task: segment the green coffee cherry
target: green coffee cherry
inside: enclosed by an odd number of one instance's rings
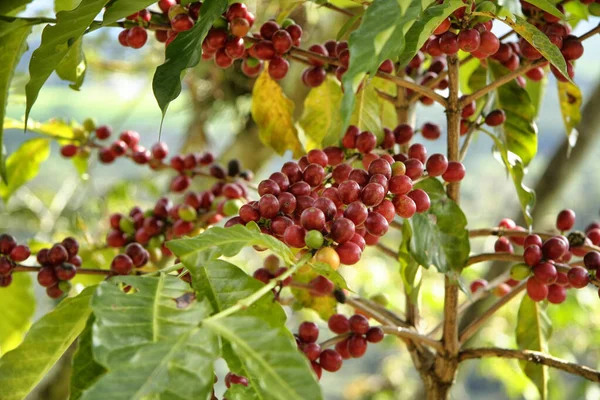
[[[392,175],[394,176],[405,175],[406,171],[406,167],[404,163],[399,161],[395,161],[391,166],[392,170]]]
[[[389,301],[388,297],[384,294],[383,293],[379,293],[370,297],[370,300],[374,302],[383,306],[387,306],[389,302]]]
[[[226,201],[223,207],[223,212],[226,216],[230,216],[237,215],[240,208],[244,203],[241,200],[237,199],[234,199]]]
[[[528,277],[531,273],[531,269],[527,264],[523,263],[519,263],[512,266],[510,273],[511,278],[515,280],[520,281]]]
[[[282,26],[283,29],[287,28],[288,26],[296,24],[295,23],[294,19],[288,18],[284,20],[281,26]]]
[[[151,238],[148,244],[148,247],[152,249],[156,249],[160,248],[165,239],[163,235],[159,235]]]
[[[67,294],[71,291],[72,287],[72,284],[68,281],[60,281],[58,284],[59,289],[65,293],[66,294]]]
[[[95,130],[97,126],[95,119],[91,118],[86,118],[83,122],[83,127],[87,132],[91,132]]]
[[[228,23],[226,19],[223,17],[219,17],[213,24],[213,28],[218,29],[218,28],[222,28],[226,29],[228,27]]]
[[[252,68],[257,67],[260,63],[260,61],[259,60],[252,57],[249,57],[245,60],[247,65]]]
[[[306,234],[305,239],[307,246],[313,249],[318,249],[322,247],[324,242],[324,238],[322,234],[317,230],[311,230]]]
[[[133,219],[129,217],[125,217],[127,218],[122,218],[119,222],[119,226],[120,230],[127,234],[131,234],[135,233],[135,228]]]
[[[187,222],[192,222],[196,220],[197,218],[197,213],[195,209],[191,206],[187,204],[186,204],[179,206],[178,213],[179,217],[183,220]]]
[[[593,3],[589,5],[588,8],[589,13],[593,16],[600,16],[600,3]]]

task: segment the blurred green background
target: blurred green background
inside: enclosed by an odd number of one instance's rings
[[[149,206],[163,191],[170,178],[123,160],[107,166],[92,162],[88,179],[81,179],[70,161],[61,158],[55,145],[51,157],[44,163],[38,177],[17,192],[7,204],[0,205],[0,232],[10,232],[22,240],[33,239],[44,242],[70,234],[86,238],[91,245],[104,239],[108,212],[125,212],[133,205]],[[32,120],[43,121],[53,118],[81,121],[89,116],[117,131],[131,129],[140,132],[143,144],[149,146],[159,139],[160,111],[152,95],[151,80],[155,68],[162,63],[163,45],[150,38],[147,45],[140,50],[120,47],[116,38],[119,28],[87,34],[84,43],[88,65],[85,82],[80,92],[72,90],[54,75],[44,87],[31,115]],[[161,140],[167,142],[172,153],[208,149],[227,159],[235,155],[256,172],[257,178],[266,177],[291,156],[280,157],[261,147],[249,116],[251,81],[242,76],[237,67],[223,72],[209,62],[203,62],[185,77],[186,86],[181,96],[171,105],[164,121]],[[527,185],[547,187],[555,195],[552,202],[537,210],[535,229],[552,230],[557,211],[571,207],[577,214],[576,228],[581,229],[598,217],[600,186],[600,140],[595,140],[599,126],[584,133],[594,136],[586,148],[575,147],[572,154],[585,150],[587,155],[577,165],[549,162],[566,137],[559,110],[555,80],[550,76],[539,114],[539,153],[528,170]],[[324,373],[322,384],[328,399],[399,399],[420,398],[420,381],[404,348],[396,338],[387,338],[383,343],[372,346],[364,359],[346,361],[341,371],[335,374]],[[466,162],[467,176],[462,186],[462,206],[468,216],[469,228],[492,227],[503,217],[519,217],[519,207],[514,189],[502,165],[493,158],[490,139],[479,135],[472,142]],[[596,291],[589,289],[569,292],[568,300],[560,306],[547,307],[555,329],[549,344],[551,354],[596,368],[600,367],[600,314],[595,312],[600,301]],[[464,362],[452,395],[457,399],[537,399],[537,390],[522,373],[516,361],[489,360]],[[397,263],[370,248],[358,265],[341,269],[352,290],[366,297],[385,292],[392,308],[402,314],[404,298]],[[305,28],[304,44],[318,43],[336,35],[346,18],[312,3],[306,3],[292,14]],[[517,299],[489,321],[472,341],[473,345],[515,346],[514,332],[517,304]],[[573,376],[550,370],[550,399],[600,399],[600,387]],[[583,91],[585,102],[600,82],[600,36],[585,42],[586,52],[577,63],[575,81]],[[433,271],[425,271],[421,300],[424,331],[429,330],[439,322],[443,303],[443,278]],[[39,26],[29,40],[29,50],[23,58],[10,93],[7,117],[22,119],[25,107],[24,87],[27,80],[27,66],[31,53],[39,44]],[[63,399],[67,385],[70,362],[67,357],[40,386],[30,399]],[[299,77],[302,67],[295,65],[283,83],[286,94],[295,101],[297,117],[302,113],[302,101],[307,92]],[[445,124],[441,108],[419,106],[416,111],[416,126],[428,121]],[[9,153],[35,134],[10,129],[4,136]],[[40,0],[30,5],[23,16],[53,15],[53,0]],[[236,259],[237,264],[251,271],[260,266],[262,255],[247,251]],[[264,21],[276,13],[278,4],[249,2],[250,9],[258,9],[258,21]],[[566,181],[538,181],[547,168],[570,168]],[[55,305],[36,286],[37,318]],[[464,282],[486,275],[490,265],[480,264],[464,271]],[[494,238],[473,240],[472,252],[493,251]],[[308,311],[291,315],[290,326],[293,330],[302,319],[319,320],[315,313]],[[429,153],[444,152],[444,140],[426,143]],[[574,34],[581,34],[595,25],[597,21],[581,21]],[[393,234],[383,240],[390,248],[398,245]]]

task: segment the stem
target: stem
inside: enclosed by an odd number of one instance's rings
[[[442,343],[429,337],[418,333],[412,330],[400,327],[390,326],[381,326],[380,328],[387,334],[391,334],[401,338],[410,339],[411,341],[420,343],[431,347],[438,351],[443,351]]]
[[[470,256],[466,266],[469,266],[477,263],[495,260],[496,261],[519,262],[523,262],[523,256],[510,253],[483,253],[471,256]]]
[[[332,10],[350,17],[352,17],[356,15],[354,13],[350,11],[336,6],[328,2],[327,2],[322,5],[324,7]]]
[[[102,269],[95,269],[77,268],[77,275],[111,275],[113,271]],[[38,272],[43,267],[39,266],[25,266],[19,264],[13,268],[12,272]]]
[[[459,157],[459,147],[461,108],[459,101],[459,68],[458,59],[455,55],[447,57],[448,63],[449,91],[448,106],[446,110],[448,135],[447,151],[449,161],[458,161]],[[457,314],[458,306],[458,286],[449,276],[445,276],[445,283],[444,308],[444,319],[442,340],[446,351],[452,356],[457,355],[459,350],[458,335],[458,318]],[[447,192],[448,196],[457,203],[459,202],[459,193],[460,187],[458,181],[447,186]],[[449,374],[453,377],[455,372],[455,368],[450,368]]]
[[[600,382],[600,372],[592,369],[588,367],[566,361],[540,352],[529,350],[517,350],[498,348],[479,348],[477,349],[469,349],[462,351],[459,355],[459,361],[489,357],[517,359],[547,366],[561,370],[572,374],[577,375],[594,382]]]
[[[467,340],[474,334],[475,334],[488,319],[503,306],[518,295],[521,292],[525,289],[526,285],[526,281],[522,281],[520,284],[515,287],[507,294],[501,298],[480,316],[465,328],[460,334],[459,340],[462,345]]]

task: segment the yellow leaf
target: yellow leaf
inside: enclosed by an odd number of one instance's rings
[[[86,138],[86,132],[74,123],[68,123],[59,119],[51,119],[45,122],[38,122],[29,120],[27,124],[27,130],[51,137],[60,140],[72,141],[73,139],[78,140],[82,140]],[[17,129],[21,130],[25,129],[25,122],[10,118],[4,118],[3,129]]]
[[[278,83],[271,78],[265,68],[255,83],[253,90],[252,101],[252,116],[259,129],[259,136],[261,141],[268,146],[274,149],[278,154],[283,155],[287,150],[291,150],[295,157],[300,157],[304,152],[303,147],[299,140],[297,130],[294,125],[292,118],[294,108],[294,104],[283,92]]]
[[[339,83],[333,78],[329,76],[321,86],[311,89],[304,102],[304,108],[302,116],[299,123],[302,128],[307,139],[307,150],[320,147],[324,147],[338,144],[343,135],[341,115],[339,111],[342,93]]]
[[[362,130],[370,131],[376,135],[379,141],[382,139],[383,135],[381,116],[381,110],[382,110],[379,97],[372,82],[365,81],[362,88],[357,92],[354,110],[351,119],[350,123],[357,126]]]
[[[303,289],[291,289],[297,304],[295,304],[301,308],[310,308],[317,312],[320,317],[324,320],[327,321],[331,315],[335,314],[336,312],[337,301],[331,296],[315,296],[311,294],[309,290]],[[312,269],[309,269],[305,271],[300,270],[294,275],[294,279],[298,282],[307,284],[320,275]]]
[[[582,94],[579,88],[575,85],[569,82],[563,82],[557,81],[559,95],[560,107],[569,143],[570,148],[572,148],[576,145],[578,134],[576,127],[579,123],[581,119]]]

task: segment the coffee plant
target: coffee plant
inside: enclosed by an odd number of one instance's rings
[[[276,9],[217,0],[204,1],[84,0],[68,6],[59,1],[55,18],[22,17],[20,12],[29,1],[5,0],[0,5],[0,118],[4,129],[22,129],[38,133],[9,155],[0,151],[0,194],[5,203],[16,190],[35,177],[55,141],[67,167],[67,158],[82,173],[93,160],[106,165],[120,159],[169,179],[168,189],[149,207],[136,206],[124,213],[114,212],[98,225],[106,228],[100,239],[90,244],[89,233],[44,244],[17,241],[9,231],[0,234],[0,294],[11,292],[3,307],[29,300],[18,276],[30,273],[58,305],[23,332],[18,314],[3,326],[23,341],[0,357],[0,399],[24,399],[75,342],[70,387],[71,399],[216,399],[215,382],[225,382],[224,399],[321,399],[320,377],[341,370],[389,335],[406,344],[428,399],[448,399],[462,361],[492,357],[516,359],[544,398],[547,394],[547,368],[554,368],[600,383],[600,371],[547,354],[546,340],[550,330],[546,307],[559,307],[574,290],[596,290],[600,285],[600,222],[584,221],[585,231],[574,230],[575,212],[566,208],[557,215],[555,231],[536,231],[532,217],[535,195],[522,181],[537,151],[538,133],[532,92],[545,85],[550,74],[556,78],[566,133],[575,146],[582,94],[574,82],[576,60],[583,55],[586,40],[600,32],[600,27],[578,36],[571,31],[580,20],[600,15],[600,1],[376,0],[343,7],[322,0],[315,3],[347,19],[337,38],[318,43],[292,17],[302,1]],[[173,153],[162,140],[145,149],[136,130],[117,131],[101,120],[34,122],[31,117],[39,92],[53,72],[79,90],[85,76],[85,36],[98,30],[110,32],[127,53],[158,41],[165,60],[155,71],[151,86],[164,120],[170,103],[181,94],[183,72],[205,62],[254,79],[251,112],[262,142],[281,155],[290,151],[294,157],[260,181],[236,159],[224,159],[215,151]],[[467,226],[467,215],[460,205],[460,184],[469,174],[463,163],[474,135],[488,139],[514,185],[525,223],[521,227],[507,217],[490,228]],[[399,268],[405,291],[404,314],[376,298],[365,299],[349,288],[343,273],[359,262],[369,246]],[[518,308],[516,348],[472,347],[469,341],[501,307],[509,305]],[[23,121],[5,117],[10,83],[35,25],[44,25],[41,40],[30,59]],[[420,295],[431,288],[420,277],[425,268],[444,274],[443,318],[433,330],[421,322]],[[505,272],[489,282],[482,278],[466,283],[462,270],[485,261],[503,262]],[[300,80],[308,89],[301,120],[294,121],[293,104],[280,85],[281,80]],[[417,104],[443,107],[447,124],[426,123],[415,127],[413,116]],[[251,250],[264,254],[250,274],[234,264],[237,254]],[[323,321],[287,322],[289,310],[314,309]],[[475,301],[488,296],[497,300],[459,329],[459,321],[475,309]],[[494,252],[473,254],[470,244],[482,237],[496,237]],[[93,269],[87,260],[97,251],[109,251],[110,261]],[[423,142],[445,140],[447,152],[430,154]],[[213,365],[223,358],[229,371],[221,377]],[[395,231],[393,245],[380,239]],[[95,274],[96,284],[78,278]]]

